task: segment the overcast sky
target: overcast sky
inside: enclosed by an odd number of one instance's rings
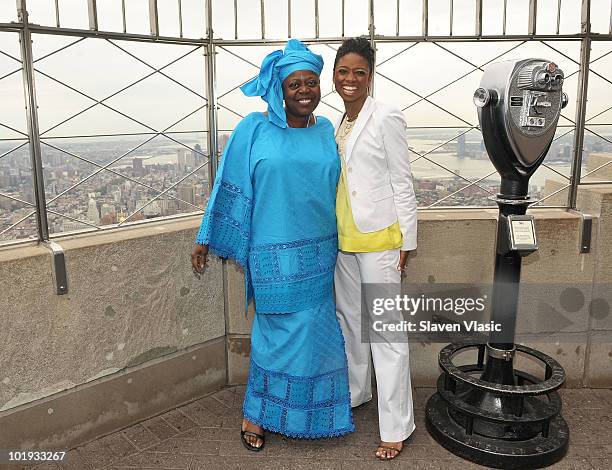
[[[204,108],[176,126],[171,124],[205,104],[200,95],[206,95],[203,51],[192,46],[165,45],[117,41],[113,44],[101,39],[87,39],[47,58],[42,57],[79,38],[35,34],[34,47],[35,63],[41,133],[48,136],[165,130],[194,130],[206,128]],[[442,43],[445,50],[433,43],[420,43],[393,59],[383,62],[412,44],[378,44],[379,75],[376,79],[376,97],[404,108],[409,126],[466,126],[477,121],[471,98],[482,73],[473,69],[501,55],[497,60],[540,57],[556,61],[569,77],[563,89],[570,95],[570,104],[563,113],[574,120],[577,77],[579,41],[550,42],[557,51],[541,43],[498,42],[494,43]],[[217,89],[220,96],[254,75],[257,69],[231,53],[257,64],[275,47],[248,46],[220,49],[217,58]],[[21,75],[19,71],[0,81],[0,123],[22,132],[26,132]],[[184,58],[162,70],[171,78],[181,83],[184,87],[159,74],[155,74],[105,102],[110,106],[141,121],[136,123],[99,105],[54,129],[57,124],[93,103],[90,99],[56,82],[47,75],[62,81],[96,100],[100,100],[186,54]],[[287,0],[265,0],[265,36],[272,39],[284,39],[288,36]],[[261,38],[260,0],[238,0],[238,34],[240,38]],[[307,38],[315,36],[314,0],[292,0],[292,37]],[[182,0],[184,37],[199,38],[205,35],[204,0]],[[319,0],[320,37],[332,37],[341,35],[341,0]],[[14,33],[0,33],[0,78],[20,68],[19,51],[18,36]],[[88,29],[87,0],[59,0],[61,26]],[[346,0],[345,36],[367,34],[367,0]],[[215,0],[213,4],[215,37],[234,39],[234,1]],[[417,35],[421,33],[422,0],[400,0],[400,35]],[[127,30],[132,33],[149,34],[148,0],[126,0]],[[375,0],[376,34],[396,35],[397,0]],[[454,0],[453,34],[474,34],[475,0]],[[611,84],[591,73],[588,119],[610,106]],[[430,12],[429,32],[433,35],[448,35],[450,27],[450,0],[429,0]],[[98,0],[99,30],[122,31],[121,0]],[[527,33],[528,0],[508,0],[506,34]],[[179,35],[178,0],[158,0],[160,15],[160,34],[170,36]],[[483,34],[502,34],[503,0],[484,0]],[[560,33],[577,33],[580,29],[580,0],[562,0]],[[55,26],[55,0],[29,0],[30,22]],[[558,0],[538,0],[538,33],[555,33]],[[220,98],[220,104],[240,114],[264,108],[259,100],[242,96],[238,89]],[[612,75],[612,54],[596,61],[612,48],[610,43],[594,42],[592,52],[593,70],[605,77]],[[610,0],[593,0],[593,31],[607,33],[610,26]],[[312,48],[325,56],[326,64],[322,77],[323,95],[331,91],[331,68],[335,50],[323,44]],[[341,104],[337,95],[333,94],[325,98],[318,112],[334,119]],[[0,22],[16,21],[15,0],[0,0]],[[220,109],[220,129],[232,129],[240,117],[228,110]],[[464,75],[462,79],[430,97],[433,104],[419,99]],[[0,125],[0,139],[16,138],[21,135]],[[611,123],[612,112],[606,112],[590,123]],[[147,64],[130,57],[126,52],[136,55]],[[455,114],[443,113],[441,107]],[[571,124],[562,118],[561,124]]]

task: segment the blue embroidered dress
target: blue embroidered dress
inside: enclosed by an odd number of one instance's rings
[[[343,337],[336,317],[332,283],[337,251],[337,232],[335,214],[336,188],[340,169],[331,122],[319,116],[315,125],[305,128],[282,128],[272,124],[263,113],[251,113],[240,122],[228,141],[196,243],[209,245],[211,251],[223,257],[235,259],[244,269],[248,299],[254,296],[256,309],[251,338],[251,364],[243,409],[245,418],[263,428],[293,437],[317,438],[342,435],[354,431],[349,394],[347,364]]]

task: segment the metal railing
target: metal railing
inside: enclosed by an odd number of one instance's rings
[[[199,176],[205,167],[209,186],[213,182],[220,151],[219,137],[232,129],[227,116],[242,117],[244,112],[231,103],[240,85],[252,77],[261,61],[245,58],[241,51],[252,46],[277,47],[299,32],[301,40],[331,55],[346,36],[358,34],[368,37],[379,53],[375,74],[375,92],[386,87],[410,98],[408,105],[399,105],[408,116],[425,105],[453,124],[434,126],[407,120],[411,133],[434,128],[446,135],[429,148],[411,148],[413,166],[426,165],[447,173],[454,181],[434,200],[426,199],[420,209],[446,207],[458,197],[476,191],[484,197],[494,194],[495,172],[490,169],[477,176],[467,176],[439,161],[436,155],[450,145],[465,145],[465,138],[479,132],[474,114],[469,118],[437,100],[440,96],[481,72],[486,65],[535,45],[577,69],[567,74],[566,85],[575,75],[576,91],[566,90],[577,98],[574,115],[563,114],[555,141],[572,135],[571,169],[567,175],[555,165],[545,164],[544,168],[564,183],[540,199],[539,206],[564,196],[567,202],[553,206],[575,208],[579,183],[594,184],[593,174],[607,170],[612,161],[603,162],[582,175],[585,135],[612,145],[612,140],[596,130],[612,106],[586,117],[590,75],[610,86],[612,81],[591,66],[604,63],[612,50],[591,59],[591,45],[612,40],[612,4],[606,13],[609,19],[606,30],[593,31],[591,0],[499,0],[298,0],[146,0],[138,12],[135,2],[115,1],[115,24],[105,28],[111,4],[94,0],[83,0],[83,17],[65,27],[66,5],[60,0],[48,0],[44,12],[40,3],[16,0],[16,21],[0,23],[0,32],[19,34],[20,58],[1,50],[0,54],[16,62],[20,67],[0,75],[0,86],[3,79],[22,71],[27,127],[26,133],[0,122],[0,126],[20,135],[13,148],[0,154],[1,159],[29,147],[33,200],[0,191],[0,197],[33,209],[0,230],[0,239],[27,220],[36,219],[36,239],[46,241],[54,234],[49,225],[50,217],[60,217],[93,230],[107,228],[75,214],[62,213],[53,204],[102,174],[109,174],[153,194],[109,227],[120,227],[132,222],[138,215],[160,201],[170,199],[187,211],[200,211],[204,208],[176,192],[183,182]],[[143,76],[100,98],[42,70],[39,64],[58,53],[70,50],[85,41],[103,42],[150,70]],[[142,132],[56,136],[52,138],[144,136],[146,140],[103,163],[51,141],[51,132],[95,109],[104,108],[144,128]],[[169,126],[159,129],[110,104],[112,99],[153,76],[165,78],[198,100],[198,106]],[[161,188],[119,170],[115,165],[157,138],[163,138],[204,160]],[[88,105],[41,132],[35,81],[40,76],[89,101]],[[443,60],[456,62],[464,70],[424,90],[393,75],[398,62],[406,69],[414,69],[413,57],[433,51]],[[46,189],[42,149],[48,149],[94,168],[90,173],[50,197]],[[173,65],[194,53],[203,53],[204,94],[165,72]],[[133,42],[190,47],[186,53],[161,66],[155,66],[124,45]],[[206,135],[207,151],[198,150],[174,137],[172,127],[205,110],[206,118],[201,127],[192,131]],[[218,63],[221,56],[230,56],[245,66],[237,85],[218,92]],[[484,60],[464,56],[455,49],[456,44],[497,44],[504,47]],[[32,39],[52,35],[75,39],[35,59]],[[329,90],[323,90],[322,103],[330,114],[341,114],[341,106]],[[565,44],[579,44],[579,55],[566,51]],[[397,48],[385,55],[380,53],[387,47]],[[135,17],[140,21],[140,29],[133,27]],[[333,23],[332,34],[328,34],[330,17]],[[407,24],[418,13],[420,20]],[[579,8],[579,18],[570,14]],[[145,18],[148,29],[142,31]],[[224,69],[220,84],[226,79]]]

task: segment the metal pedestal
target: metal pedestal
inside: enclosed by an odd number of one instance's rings
[[[513,356],[501,358],[495,350],[484,344],[466,342],[448,345],[439,354],[439,364],[443,372],[437,381],[437,392],[429,400],[426,407],[426,423],[429,432],[440,444],[455,454],[479,464],[491,467],[508,469],[541,468],[559,461],[566,454],[569,438],[569,431],[565,420],[560,416],[561,400],[556,391],[565,381],[565,372],[559,363],[547,355],[522,345],[516,345],[515,351],[538,361],[544,368],[544,380],[513,368]],[[475,364],[456,366],[452,359],[457,353],[474,348],[478,351],[478,358]]]

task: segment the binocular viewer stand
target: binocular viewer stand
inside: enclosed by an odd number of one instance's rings
[[[426,422],[429,432],[437,441],[456,455],[486,466],[507,469],[544,467],[561,459],[567,451],[570,430],[561,415],[561,399],[556,391],[565,382],[565,370],[556,360],[534,349],[508,342],[503,331],[514,331],[522,253],[514,251],[496,255],[495,278],[493,293],[492,320],[502,325],[502,333],[492,332],[488,343],[465,342],[451,344],[443,348],[439,355],[439,365],[442,371],[437,383],[437,391],[426,404]],[[501,240],[507,233],[508,217],[524,215],[530,201],[526,199],[503,199],[499,195],[497,201],[500,207],[500,222],[498,226],[498,249]],[[542,367],[542,379],[513,367],[516,354],[527,356]],[[476,349],[477,355],[473,364],[459,366],[454,364],[455,355]]]
[[[426,404],[426,424],[431,435],[443,446],[463,458],[491,467],[508,469],[545,467],[561,459],[566,454],[570,430],[561,415],[561,399],[556,391],[565,382],[565,371],[555,359],[529,347],[514,345],[522,258],[538,249],[533,217],[526,214],[528,206],[535,201],[528,198],[528,180],[545,158],[552,141],[561,110],[569,100],[562,90],[564,74],[554,63],[542,59],[497,62],[487,67],[474,97],[484,141],[489,157],[501,176],[500,194],[494,199],[499,208],[493,290],[491,298],[491,320],[501,328],[490,333],[488,343],[462,342],[448,345],[439,353],[439,365],[442,371],[437,383],[437,391]],[[542,373],[538,377],[515,368],[515,360],[519,354],[541,365]],[[469,349],[477,351],[476,361],[468,365],[455,365],[455,356]]]

